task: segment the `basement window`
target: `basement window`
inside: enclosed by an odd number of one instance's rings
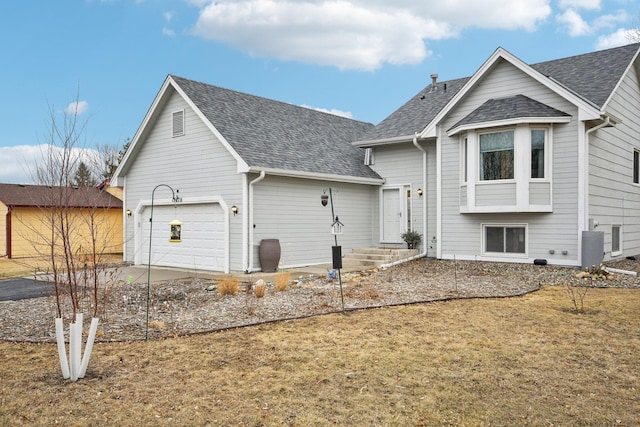
[[[179,110],[181,111],[176,111],[172,113],[172,137],[184,136],[184,110]]]
[[[526,225],[483,225],[483,250],[484,254],[517,255],[526,255]]]

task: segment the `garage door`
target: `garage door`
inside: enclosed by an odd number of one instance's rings
[[[153,219],[153,239],[151,251],[151,265],[196,269],[224,271],[225,265],[225,237],[224,212],[218,203],[204,203],[202,204],[181,204],[176,208],[172,206],[154,206]],[[147,220],[143,220],[143,241],[142,245],[143,263],[147,264],[149,253],[149,218],[150,207],[147,207],[142,214]],[[181,243],[169,243],[170,228],[169,222],[178,218],[182,223]]]

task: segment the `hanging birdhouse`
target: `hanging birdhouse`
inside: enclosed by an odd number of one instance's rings
[[[169,223],[170,227],[170,237],[169,242],[171,242],[176,243],[181,242],[181,228],[182,222],[176,219],[174,219]]]
[[[337,216],[336,217],[334,222],[332,225],[332,234],[335,235],[342,235],[343,233],[344,224],[340,222]]]

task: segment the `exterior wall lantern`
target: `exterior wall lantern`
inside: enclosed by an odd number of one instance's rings
[[[132,215],[132,213],[131,209],[127,209],[126,211],[126,215],[129,217],[133,216]]]
[[[169,223],[170,227],[170,237],[169,242],[176,243],[182,242],[181,241],[181,228],[182,222],[176,219],[174,219]]]
[[[235,205],[234,204],[231,208],[231,211],[235,217],[238,214],[239,208]]]
[[[421,198],[423,195],[423,191],[420,187],[417,191],[417,193]]]

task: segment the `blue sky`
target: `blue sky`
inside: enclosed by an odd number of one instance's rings
[[[0,19],[2,93],[0,147],[0,183],[31,183],[28,172],[42,152],[40,145],[48,143],[51,114],[60,122],[65,112],[76,111],[79,120],[86,123],[82,144],[88,148],[104,145],[122,145],[127,138],[132,138],[168,73],[286,102],[329,111],[377,124],[430,82],[430,74],[437,73],[441,81],[472,75],[499,45],[530,64],[630,43],[632,31],[640,26],[640,0],[312,0],[63,0],[51,1],[23,0],[5,3]]]

